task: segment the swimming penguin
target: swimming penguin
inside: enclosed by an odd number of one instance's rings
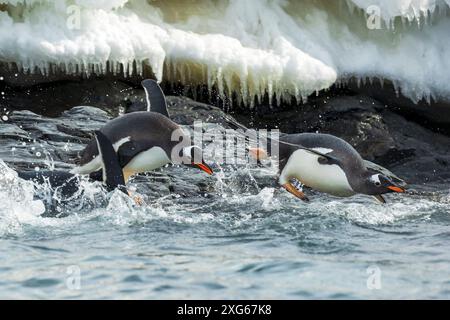
[[[146,93],[147,101],[147,111],[129,113],[109,121],[100,131],[111,141],[114,149],[117,153],[118,158],[126,183],[132,175],[157,169],[169,163],[181,163],[197,167],[209,174],[213,173],[212,169],[204,162],[201,147],[191,145],[189,137],[184,134],[179,125],[168,118],[167,106],[164,95],[158,84],[152,80],[144,80],[142,84]],[[80,166],[71,171],[75,174],[88,174],[98,171],[102,166],[102,160],[99,154],[96,142],[92,139],[81,154]]]
[[[281,136],[279,140],[279,183],[288,191],[304,201],[308,201],[308,197],[292,183],[292,179],[296,179],[306,186],[325,193],[340,197],[347,197],[357,194],[373,195],[378,201],[385,203],[382,194],[395,192],[400,193],[405,192],[406,183],[387,169],[363,159],[357,151],[346,141],[330,134],[310,133],[301,133],[299,134],[286,134]],[[309,150],[319,152],[314,153]]]
[[[330,134],[310,133],[301,133],[299,134],[282,134],[277,141],[269,141],[268,146],[274,142],[278,148],[279,172],[279,183],[289,192],[304,201],[309,201],[308,197],[293,183],[294,179],[306,186],[322,192],[341,197],[347,197],[357,194],[364,194],[374,196],[379,202],[386,203],[382,194],[395,192],[400,193],[405,192],[406,183],[387,169],[363,159],[357,151],[346,141]],[[258,159],[264,159],[270,155],[270,149],[266,150],[259,148],[249,148],[249,154]],[[247,130],[244,126],[238,123],[233,119],[226,117],[227,123],[236,128]]]

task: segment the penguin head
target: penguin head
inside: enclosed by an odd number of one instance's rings
[[[196,167],[204,171],[210,175],[214,174],[213,173],[213,172],[209,165],[206,164],[203,158],[203,152],[201,148],[197,146],[193,145],[195,146],[189,146],[182,149],[183,157],[183,159],[185,159],[188,161],[183,161],[184,164],[188,166]]]
[[[365,176],[364,183],[362,187],[362,193],[369,195],[379,195],[387,193],[393,193],[391,192],[401,193],[405,192],[404,182],[400,180],[394,179],[380,173],[373,174],[368,172]]]

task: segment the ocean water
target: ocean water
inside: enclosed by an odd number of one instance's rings
[[[216,168],[216,175],[209,177],[192,169],[169,167],[147,177],[140,177],[131,183],[147,203],[137,208],[129,198],[120,193],[105,194],[98,185],[86,183],[82,197],[56,209],[67,216],[59,218],[40,217],[44,207],[43,202],[34,198],[33,186],[16,178],[12,170],[1,162],[0,192],[0,298],[82,299],[307,299],[450,298],[450,231],[450,198],[447,184],[412,188],[427,191],[422,194],[387,196],[389,203],[382,205],[365,196],[341,199],[309,191],[311,203],[303,203],[270,183],[275,176],[271,170],[263,168]],[[162,197],[145,194],[145,185],[158,183],[156,178],[163,174],[189,183],[194,179],[204,180],[210,191],[184,196],[175,192]]]

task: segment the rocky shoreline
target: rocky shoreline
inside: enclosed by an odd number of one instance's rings
[[[283,108],[272,112],[244,112],[238,109],[231,110],[231,114],[240,122],[251,128],[277,128],[286,133],[299,132],[318,132],[334,134],[348,141],[367,159],[388,167],[411,183],[420,184],[429,182],[444,183],[450,179],[450,137],[445,130],[441,130],[435,126],[424,126],[423,122],[417,121],[417,114],[410,116],[399,109],[385,104],[372,97],[346,90],[337,93],[332,91],[321,95],[300,106]],[[99,79],[78,82],[59,82],[25,88],[5,86],[1,90],[6,93],[0,103],[3,114],[9,112],[7,121],[0,122],[0,159],[18,168],[31,168],[44,165],[52,158],[57,168],[69,168],[91,134],[109,119],[121,113],[145,109],[143,90],[134,84],[120,81],[107,81]],[[185,125],[190,125],[196,120],[216,124],[220,127],[227,127],[222,108],[195,101],[185,96],[168,96],[167,101],[173,121]],[[82,107],[78,105],[90,105]]]

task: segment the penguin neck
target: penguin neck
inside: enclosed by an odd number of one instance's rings
[[[354,170],[349,172],[349,176],[348,178],[350,185],[354,191],[355,190],[358,193],[366,194],[365,190],[366,190],[367,186],[366,185],[368,177],[371,174],[366,170]]]

